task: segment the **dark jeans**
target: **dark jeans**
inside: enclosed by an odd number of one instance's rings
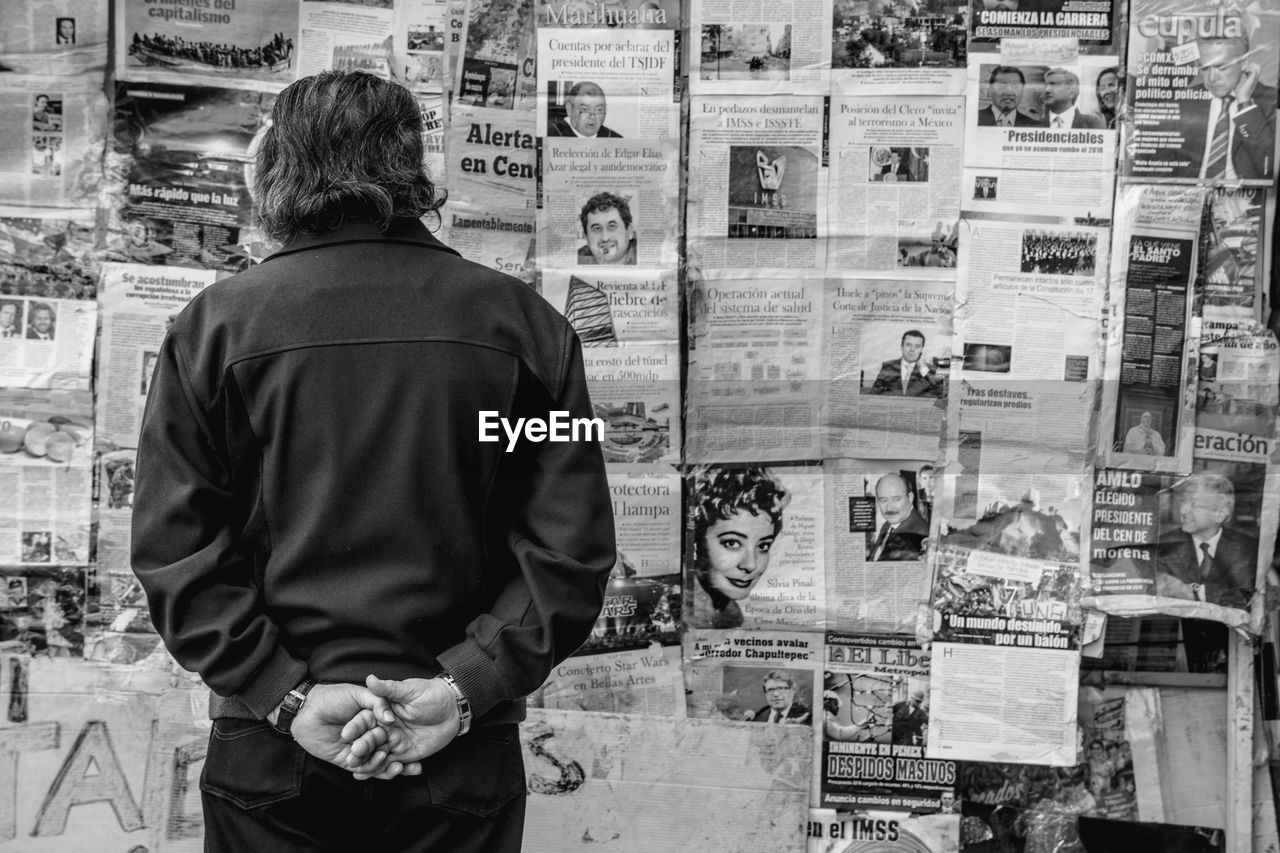
[[[349,853],[518,853],[521,847],[526,789],[518,731],[515,724],[477,728],[423,762],[422,776],[357,782],[349,772],[313,757],[264,722],[221,718],[214,725],[200,782],[205,820],[205,850],[209,853]]]

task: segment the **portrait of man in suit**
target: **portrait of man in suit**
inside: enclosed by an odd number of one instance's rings
[[[812,711],[806,703],[796,700],[797,685],[793,676],[786,671],[774,670],[765,675],[762,682],[767,704],[757,710],[751,720],[764,723],[800,724],[807,725],[811,723]]]
[[[903,333],[901,340],[901,358],[882,362],[874,382],[867,394],[918,397],[940,397],[943,392],[943,381],[936,371],[931,370],[922,357],[926,338],[920,331],[913,329]]]
[[[621,138],[620,134],[604,125],[607,109],[605,93],[597,83],[583,81],[574,85],[565,97],[565,114],[552,120],[549,124],[547,132],[548,137]]]
[[[1174,488],[1178,503],[1177,514],[1181,528],[1159,538],[1156,572],[1156,593],[1162,596],[1200,601],[1227,606],[1246,607],[1254,590],[1259,542],[1254,537],[1226,526],[1233,516],[1235,505],[1234,487],[1228,478],[1216,472],[1199,472],[1189,476]]]
[[[1275,131],[1277,96],[1276,89],[1260,81],[1260,65],[1251,59],[1248,38],[1244,34],[1228,38],[1203,39],[1198,42],[1200,79],[1191,91],[1201,90],[1207,97],[1182,100],[1182,124],[1200,130],[1204,133],[1190,133],[1189,148],[1183,152],[1190,166],[1175,176],[1235,179],[1258,179],[1274,176]]]
[[[1050,128],[1064,129],[1077,128],[1100,129],[1105,128],[1105,122],[1101,116],[1091,113],[1079,111],[1077,103],[1080,91],[1079,78],[1075,73],[1064,68],[1053,68],[1045,74],[1045,105],[1048,112],[1048,124]]]
[[[891,473],[883,475],[877,482],[875,488],[876,505],[883,522],[867,555],[867,561],[904,561],[921,559],[925,541],[929,532],[928,524],[921,514],[915,509],[906,480],[899,474]]]
[[[999,126],[1008,127],[1021,126],[1044,127],[1045,122],[1019,109],[1026,84],[1025,73],[1018,67],[1001,65],[994,68],[990,73],[988,79],[988,96],[991,105],[978,110],[978,126]]]

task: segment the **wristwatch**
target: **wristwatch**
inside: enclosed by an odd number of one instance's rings
[[[436,677],[445,682],[454,694],[457,704],[459,719],[457,737],[467,734],[471,727],[473,716],[469,701],[450,674],[442,671]]]
[[[314,687],[315,682],[309,679],[304,679],[284,697],[279,707],[277,718],[274,724],[275,730],[282,734],[292,737],[291,728],[297,714],[302,707],[310,690]]]

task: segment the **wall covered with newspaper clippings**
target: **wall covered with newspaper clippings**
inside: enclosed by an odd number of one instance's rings
[[[203,835],[197,783],[208,733],[202,685],[167,657],[128,559],[136,435],[157,350],[171,319],[202,289],[266,257],[250,193],[255,149],[276,93],[294,79],[328,68],[369,71],[409,87],[422,108],[429,173],[449,191],[438,235],[470,259],[523,279],[578,329],[604,443],[621,550],[593,636],[533,696],[523,735],[531,795],[527,849],[874,851],[1009,853],[1182,849],[1277,848],[1269,779],[1258,777],[1253,828],[1229,825],[1225,765],[1187,758],[1224,752],[1227,632],[1265,639],[1280,499],[1275,470],[1280,373],[1274,258],[1280,17],[1277,0],[797,0],[765,6],[740,0],[272,0],[183,5],[137,0],[14,0],[0,41],[0,381],[0,851],[198,851]],[[1201,690],[1116,686],[1099,671],[1197,678]]]

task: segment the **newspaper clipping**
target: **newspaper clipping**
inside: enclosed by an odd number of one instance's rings
[[[107,60],[108,20],[108,3],[91,1],[66,3],[42,2],[11,3],[6,5],[3,30],[0,34],[0,72],[43,75],[70,76],[105,69]]]
[[[0,386],[10,388],[89,389],[94,339],[98,315],[97,304],[94,300],[12,296],[0,292]]]
[[[971,0],[970,15],[974,45],[995,44],[1006,38],[1070,38],[1078,40],[1081,45],[1092,45],[1108,48],[1120,46],[1119,31],[1124,5],[1113,0]]]
[[[1125,186],[1117,206],[1117,251],[1112,259],[1113,311],[1108,334],[1104,398],[1100,422],[1102,457],[1105,467],[1187,472],[1194,434],[1192,396],[1195,392],[1198,371],[1193,369],[1198,331],[1193,332],[1194,280],[1197,268],[1197,238],[1206,192],[1198,187],[1141,186]]]
[[[821,283],[815,279],[709,279],[696,283],[689,302],[691,319],[688,378],[686,458],[692,461],[800,459],[820,457],[819,401],[821,369]]]
[[[1110,129],[1098,91],[1098,78],[1118,64],[1114,57],[1078,55],[1074,39],[1052,40],[1005,40],[1000,54],[970,53],[968,59],[967,97],[968,115],[964,165],[984,169],[996,168],[1034,170],[1041,174],[1090,172],[1112,174],[1116,155],[1116,130]]]
[[[951,284],[933,281],[906,281],[851,278],[826,282],[823,324],[824,363],[827,377],[822,416],[824,457],[888,458],[920,458],[932,461],[937,454],[952,361]]]
[[[0,493],[6,497],[0,504],[0,566],[44,567],[87,564],[89,557],[90,519],[93,444],[92,395],[88,390],[66,391],[21,390],[9,388],[0,393]]]
[[[533,111],[536,102],[534,0],[467,0],[465,13],[462,19],[461,48],[453,89],[453,99],[458,104],[518,112]]]
[[[519,278],[532,286],[536,283],[537,275],[535,259],[535,217],[533,208],[493,208],[455,200],[452,194],[440,212],[442,224],[440,239],[467,259]]]
[[[824,715],[820,771],[821,807],[851,811],[867,809],[927,813],[949,811],[955,808],[958,777],[956,761],[928,759],[925,754],[929,725],[929,655],[921,650],[913,636],[828,634],[822,701]]]
[[[135,448],[149,385],[168,326],[193,297],[216,279],[216,271],[108,262],[103,265],[101,294],[102,330],[98,348],[96,387],[98,398],[96,409],[97,438],[103,445],[113,448]]]
[[[683,622],[692,627],[726,628],[815,629],[824,627],[825,602],[822,471],[819,467],[794,465],[771,467],[698,466],[687,477],[686,574]]]
[[[95,206],[98,202],[97,192],[102,173],[101,161],[106,137],[105,117],[108,113],[100,74],[84,73],[73,77],[0,74],[0,205],[27,205],[70,208]]]
[[[824,464],[826,503],[830,513],[827,525],[827,588],[828,626],[833,630],[856,632],[914,633],[921,613],[929,601],[931,572],[926,562],[926,549],[933,504],[935,469],[931,462],[870,462],[840,460]]]
[[[824,29],[829,26],[831,80],[857,94],[917,94],[959,95],[963,93],[966,46],[966,4],[961,0],[925,0],[921,3],[899,0],[828,0],[824,5]]]
[[[527,209],[532,214],[537,187],[536,174],[537,151],[534,116],[526,111],[512,111],[455,104],[445,136],[444,173],[449,176],[449,203],[472,205],[507,214]]]
[[[1084,619],[1080,601],[1080,573],[1076,559],[1045,559],[1029,554],[992,553],[945,543],[936,554],[932,659],[932,698],[927,755],[932,758],[1069,766],[1076,764],[1077,720],[1077,685],[1080,662],[1080,626]],[[1029,511],[1018,514],[1019,524],[1030,524],[1034,518]]]
[[[794,270],[821,269],[825,259],[826,226],[826,126],[830,99],[815,97],[759,96],[696,97],[691,104],[688,233],[689,250],[703,270],[785,268]]]
[[[411,87],[416,94],[439,93],[443,90],[447,24],[447,0],[402,0],[396,6],[396,48],[405,50],[415,66],[405,77],[412,81]]]
[[[267,253],[263,245],[254,246],[250,234],[251,198],[254,140],[264,129],[274,98],[263,93],[195,86],[178,86],[153,83],[118,83],[115,101],[115,146],[112,158],[110,223],[107,237],[108,259],[123,262],[191,267],[238,272]]]
[[[291,0],[239,4],[229,0],[216,4],[155,4],[149,0],[115,0],[116,39],[115,52],[117,79],[177,83],[192,82],[203,76],[209,83],[223,87],[277,91],[294,80],[297,64],[294,41],[300,25],[299,5],[320,5]]]
[[[77,299],[93,299],[97,292],[100,254],[96,251],[94,236],[96,211],[89,209],[40,209],[0,206],[0,278],[4,283],[3,292],[6,297],[21,297]],[[19,336],[22,328],[16,310],[10,318],[0,314],[0,338]]]
[[[830,135],[832,150],[828,261],[834,268],[897,273],[917,278],[955,279],[957,263],[956,229],[958,224],[963,136],[963,98],[841,97],[832,100]]]
[[[605,434],[601,444],[606,462],[614,463],[678,462],[681,444],[680,358],[673,343],[658,344],[632,344],[607,348],[589,348],[584,351],[585,368],[595,415],[605,421]]]
[[[1187,0],[1135,0],[1130,7],[1128,54],[1129,103],[1133,121],[1126,123],[1125,176],[1150,181],[1228,181],[1234,185],[1267,186],[1275,184],[1277,78],[1280,73],[1280,55],[1275,48],[1280,39],[1280,20],[1256,7]]]
[[[1199,256],[1204,259],[1200,286],[1203,345],[1226,333],[1263,321],[1264,286],[1270,279],[1272,245],[1266,191],[1259,188],[1216,187],[1210,191],[1200,231]]]
[[[536,9],[538,29],[558,28],[573,29],[607,28],[640,30],[649,29],[679,29],[681,24],[680,7],[678,0],[627,0],[606,4],[591,4],[573,0],[537,0]]]

